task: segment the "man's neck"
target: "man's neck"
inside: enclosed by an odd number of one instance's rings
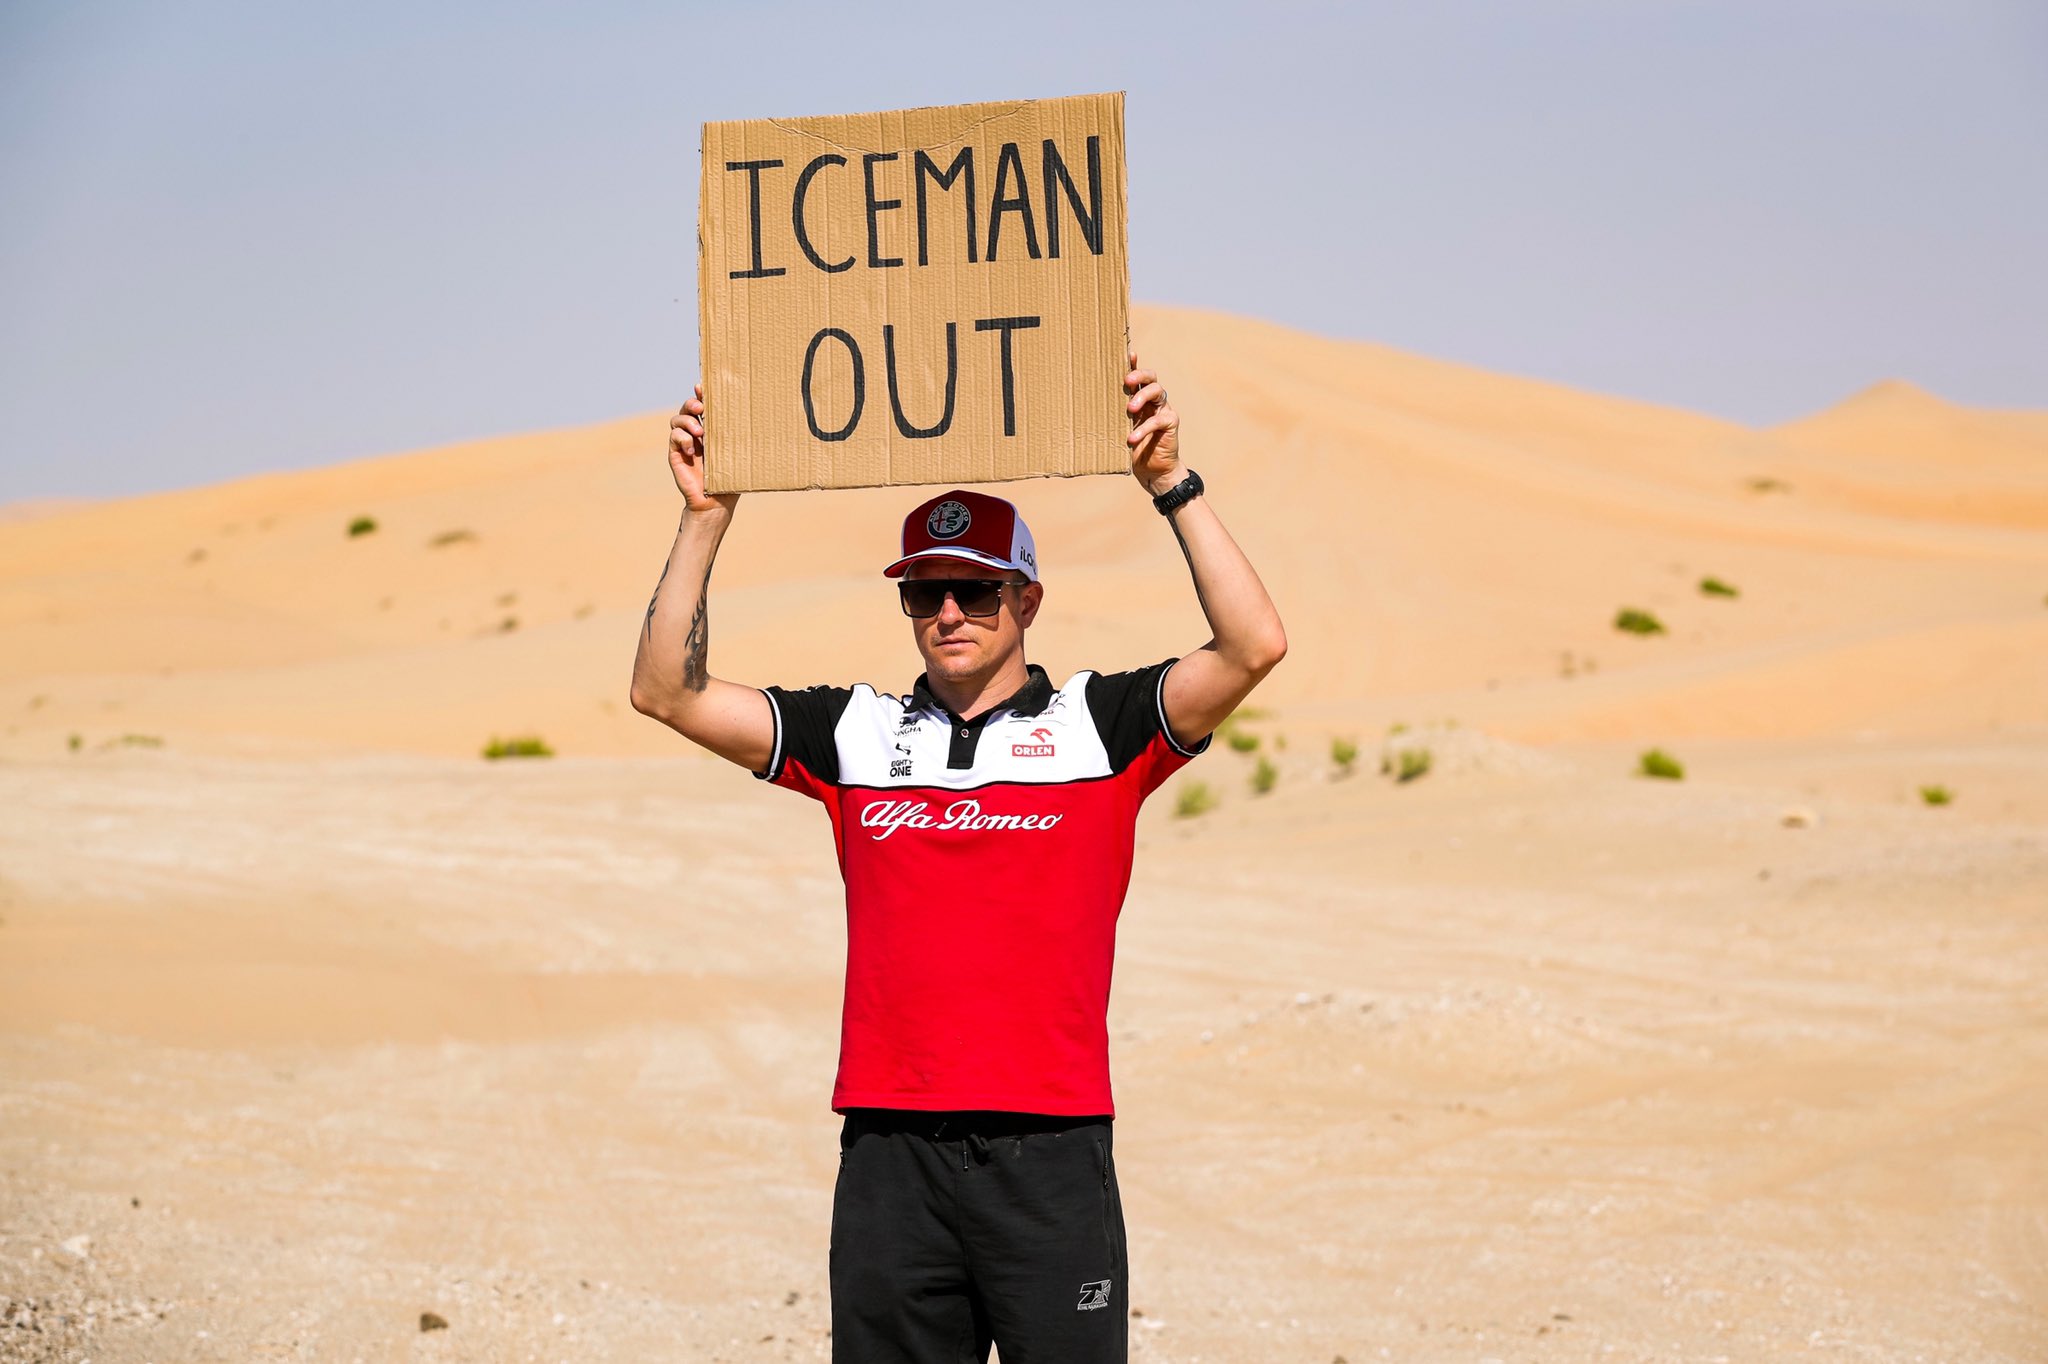
[[[1027,663],[1020,654],[1012,658],[1001,668],[984,678],[954,681],[926,672],[926,684],[931,694],[959,718],[969,719],[1012,696],[1030,681]]]

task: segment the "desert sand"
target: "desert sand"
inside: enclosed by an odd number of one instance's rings
[[[1763,430],[1206,312],[1140,309],[1135,340],[1183,410],[1188,458],[1277,598],[1293,645],[1242,725],[1257,753],[1215,745],[1146,807],[1110,1011],[1135,1358],[1190,1364],[1362,1361],[2022,1361],[2048,1358],[2048,413],[1974,411],[1890,381],[1803,421]],[[845,932],[827,822],[819,807],[700,753],[627,703],[636,635],[679,515],[659,414],[114,501],[10,509],[0,532],[0,1360],[817,1360],[829,1355],[824,1253],[839,1121],[828,1111]],[[918,660],[879,570],[915,489],[746,497],[713,580],[712,668],[740,682],[909,684]],[[1181,654],[1207,637],[1176,548],[1128,479],[997,484],[1032,521],[1049,591],[1029,652],[1058,678]],[[491,737],[542,735],[556,757],[484,762]],[[1635,774],[1653,745],[1685,764],[1679,782]],[[1654,612],[1664,634],[1617,631],[1621,607]],[[1427,747],[1429,771],[1405,782],[1380,769]],[[1198,780],[1216,807],[1175,813]]]

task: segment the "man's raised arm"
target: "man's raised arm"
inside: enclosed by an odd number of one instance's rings
[[[1278,612],[1248,559],[1224,527],[1204,494],[1166,513],[1189,566],[1202,610],[1212,631],[1212,639],[1167,670],[1162,689],[1162,703],[1175,740],[1188,749],[1213,731],[1284,656],[1288,645]],[[1130,435],[1134,476],[1155,498],[1187,479],[1178,451],[1178,419],[1155,372],[1139,368],[1133,352],[1125,382],[1133,425]]]
[[[635,710],[660,720],[703,747],[755,772],[766,768],[772,756],[775,722],[769,701],[760,690],[711,677],[708,661],[708,584],[718,547],[736,507],[738,494],[707,496],[703,485],[703,389],[699,383],[694,395],[670,421],[669,463],[685,505],[674,546],[647,609],[634,665],[630,696]]]

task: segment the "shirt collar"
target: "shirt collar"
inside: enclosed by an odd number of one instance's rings
[[[1025,716],[1038,716],[1050,703],[1055,690],[1044,668],[1036,664],[1027,664],[1027,682],[1009,697],[984,711],[976,720],[985,719],[999,710],[1007,708]],[[926,674],[920,673],[911,690],[911,703],[915,708],[937,707],[956,721],[961,720],[930,691]]]

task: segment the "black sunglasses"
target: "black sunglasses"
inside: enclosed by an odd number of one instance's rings
[[[904,613],[913,618],[933,617],[941,612],[946,597],[949,593],[963,614],[973,617],[995,616],[1000,612],[1002,587],[1015,580],[966,578],[924,578],[899,581],[899,592]]]

